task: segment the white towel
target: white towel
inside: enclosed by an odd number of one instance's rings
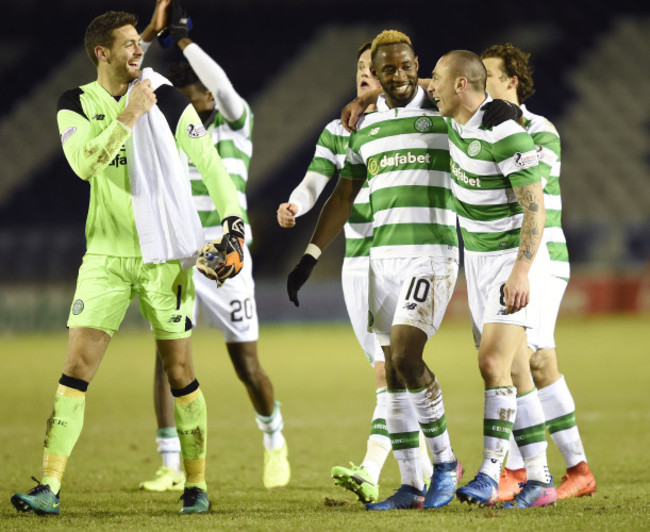
[[[186,156],[179,152],[169,126],[158,106],[154,105],[151,110],[140,117],[126,146],[134,216],[144,263],[163,263],[178,258],[185,269],[192,266],[200,248],[204,242],[200,220],[192,199]],[[144,68],[140,79],[150,79],[154,90],[163,84],[171,84],[168,80],[150,68]],[[129,97],[133,82],[126,93]]]

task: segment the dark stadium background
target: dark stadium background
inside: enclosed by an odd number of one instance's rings
[[[410,35],[420,59],[420,75],[427,78],[439,55],[451,49],[464,48],[479,52],[488,45],[509,41],[532,52],[537,93],[527,102],[533,111],[555,121],[563,141],[564,221],[576,284],[592,275],[632,278],[643,284],[643,273],[650,258],[650,66],[650,3],[637,1],[453,2],[323,0],[248,0],[212,1],[184,0],[195,25],[190,36],[222,65],[238,91],[251,105],[257,116],[248,200],[254,236],[253,253],[259,297],[277,299],[278,290],[309,239],[319,208],[299,219],[299,227],[289,232],[278,229],[274,211],[303,176],[321,128],[354,96],[355,46],[386,28],[400,29]],[[84,227],[89,187],[71,172],[60,148],[44,147],[57,137],[55,114],[57,92],[51,88],[69,80],[69,88],[96,78],[91,62],[79,63],[75,79],[65,71],[83,48],[83,30],[93,17],[109,9],[126,10],[139,15],[141,31],[151,16],[154,0],[104,1],[65,0],[52,2],[25,0],[13,4],[0,36],[0,124],[2,165],[0,186],[0,319],[11,314],[14,300],[25,304],[31,293],[73,284],[84,248]],[[597,100],[618,128],[586,125],[582,134],[570,114],[590,99]],[[315,270],[314,286],[332,287],[338,278],[343,243],[341,238]],[[280,148],[274,144],[284,137],[265,127],[271,118],[291,131],[301,130],[298,141]],[[182,56],[176,49],[165,51],[154,48],[148,60],[161,71]],[[314,307],[333,305],[335,315],[340,309],[340,293],[327,289],[313,294]],[[635,130],[634,141],[642,145],[632,153],[619,135],[632,120],[643,124]],[[605,44],[618,31],[619,41],[631,24],[641,35],[611,50]],[[284,299],[272,309],[276,316],[295,311]],[[577,155],[586,149],[594,159],[588,172]],[[291,77],[291,65],[301,65],[311,56],[298,79]],[[576,73],[590,64],[597,74],[576,79]],[[356,37],[351,41],[332,38],[349,30]],[[623,197],[613,197],[607,187],[614,182]],[[32,326],[52,317],[29,317]],[[25,161],[40,161],[26,172]],[[621,170],[612,175],[605,163]],[[594,67],[593,61],[602,61],[602,68]]]

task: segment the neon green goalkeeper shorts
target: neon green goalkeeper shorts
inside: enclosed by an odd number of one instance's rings
[[[144,264],[141,257],[117,257],[87,253],[84,257],[79,272],[76,289],[67,324],[69,328],[86,327],[102,330],[112,336],[118,329],[132,300],[138,295],[141,314],[151,323],[156,339],[180,339],[191,335],[193,305],[195,297],[195,290],[192,275],[192,269],[182,270],[179,261],[172,261],[162,264]]]

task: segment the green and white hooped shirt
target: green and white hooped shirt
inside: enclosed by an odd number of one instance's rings
[[[344,226],[345,242],[345,251],[344,266],[349,267],[357,266],[366,267],[373,235],[372,222],[367,183],[365,183],[355,199],[350,217]],[[316,145],[314,156],[307,170],[326,176],[330,179],[343,169],[348,149],[348,143],[350,134],[343,126],[340,120],[336,119],[328,123],[320,135]]]
[[[253,149],[252,142],[253,114],[248,104],[243,100],[244,113],[236,122],[228,122],[218,110],[209,118],[205,126],[220,157],[233,182],[236,187],[245,225],[245,238],[247,246],[252,242],[252,233],[247,212],[247,205],[246,188],[251,157]],[[199,173],[195,165],[190,160],[189,165],[189,172],[192,188],[192,194],[201,222],[206,241],[211,241],[222,235],[221,216],[211,199]]]
[[[517,249],[519,245],[520,231],[523,218],[523,211],[512,189],[541,181],[535,145],[530,135],[515,121],[509,120],[491,129],[486,129],[481,125],[483,114],[480,108],[464,126],[448,118],[451,164],[451,174],[454,208],[458,216],[465,251],[472,253],[497,253]]]
[[[570,266],[567,245],[561,222],[562,208],[561,190],[559,181],[561,164],[561,147],[559,135],[554,125],[544,117],[530,112],[525,105],[521,105],[525,129],[531,135],[536,146],[539,166],[543,184],[544,200],[546,212],[546,221],[543,239],[542,243],[546,245],[550,256],[550,273],[554,276],[568,281],[570,276]]]
[[[373,236],[370,258],[394,258],[426,255],[430,256],[458,258],[458,241],[449,170],[449,149],[446,123],[434,105],[428,101],[423,90],[419,87],[416,96],[407,106],[389,109],[382,96],[377,103],[378,111],[362,116],[357,130],[350,135],[348,156],[341,177],[367,181],[373,224]]]

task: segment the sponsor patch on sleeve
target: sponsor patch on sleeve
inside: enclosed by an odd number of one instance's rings
[[[515,165],[518,167],[523,168],[531,167],[536,165],[538,161],[536,151],[532,150],[524,153],[516,152],[513,157]]]
[[[189,137],[192,138],[198,138],[203,136],[208,132],[202,124],[197,125],[191,124],[187,126],[187,132]]]
[[[61,143],[63,144],[77,131],[77,127],[68,127],[61,135]]]

